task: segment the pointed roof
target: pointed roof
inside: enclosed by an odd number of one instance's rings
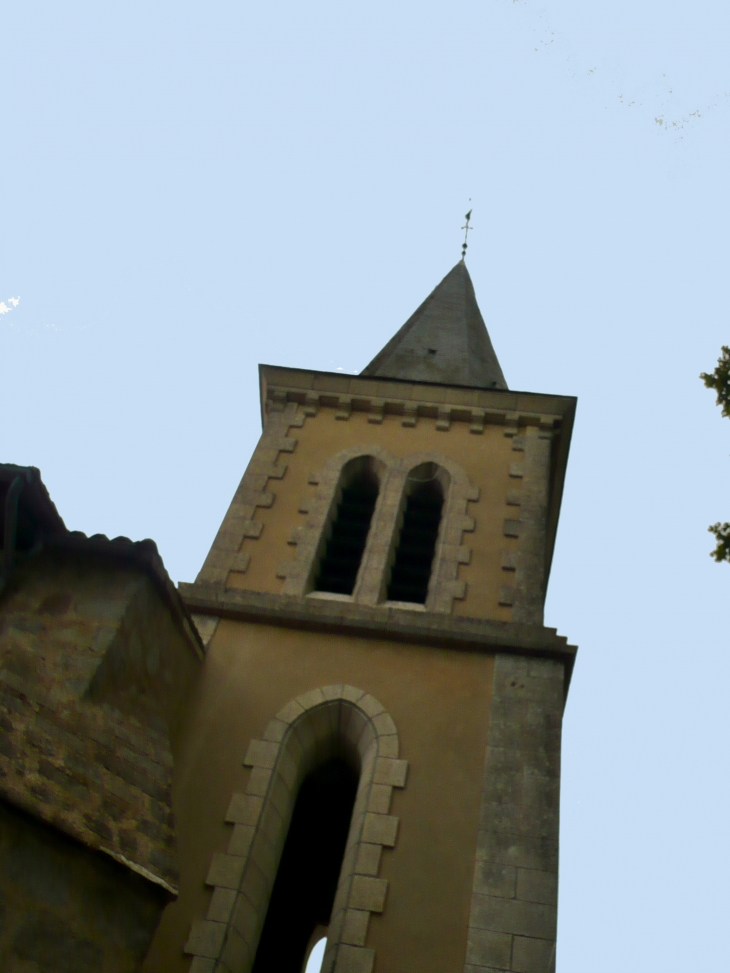
[[[362,375],[483,388],[508,389],[477,303],[472,282],[463,259],[446,276],[395,335],[363,371]]]

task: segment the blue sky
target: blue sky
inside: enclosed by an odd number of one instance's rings
[[[578,395],[579,405],[546,618],[581,647],[565,719],[558,973],[725,968],[728,892],[728,593],[730,566],[713,564],[707,524],[730,517],[730,426],[696,376],[713,368],[728,328],[730,12],[720,3],[493,0],[464,2],[152,3],[23,3],[3,11],[0,68],[0,359],[3,395],[1,459],[38,466],[69,528],[155,539],[174,580],[194,579],[260,431],[256,367],[259,362],[358,372],[459,258],[463,213],[474,207],[468,264],[496,350],[511,388]]]

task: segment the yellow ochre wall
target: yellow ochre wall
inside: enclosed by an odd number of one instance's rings
[[[401,415],[386,415],[381,425],[370,423],[365,412],[353,412],[347,421],[335,420],[335,408],[321,408],[316,416],[306,418],[302,427],[291,431],[298,441],[294,453],[281,454],[280,461],[288,465],[283,479],[269,479],[266,489],[276,496],[271,508],[256,508],[256,520],[264,524],[260,538],[244,538],[241,550],[252,558],[245,573],[230,572],[227,586],[262,592],[281,593],[283,582],[276,575],[277,567],[293,554],[288,542],[295,528],[304,524],[307,515],[298,512],[302,500],[315,495],[316,487],[308,483],[310,474],[320,469],[341,450],[360,445],[366,454],[368,446],[377,445],[399,458],[423,452],[439,452],[460,465],[466,472],[472,485],[479,487],[479,501],[468,505],[468,512],[476,521],[475,531],[464,534],[462,543],[472,548],[471,563],[459,566],[459,579],[467,582],[466,599],[454,601],[453,614],[504,621],[511,621],[512,609],[498,604],[499,586],[511,582],[501,569],[502,553],[517,550],[518,539],[503,536],[504,519],[518,516],[517,508],[505,505],[508,491],[519,490],[521,480],[509,477],[510,466],[517,458],[502,425],[486,425],[482,435],[471,434],[468,422],[454,421],[447,431],[436,431],[435,419],[419,418],[416,427],[403,427]]]
[[[366,946],[376,949],[375,973],[441,973],[463,969],[478,826],[479,802],[487,735],[493,659],[489,655],[332,634],[323,634],[223,619],[209,645],[206,662],[176,758],[173,802],[176,815],[181,871],[179,900],[167,908],[144,966],[145,973],[184,973],[191,961],[181,952],[193,920],[205,917],[211,894],[204,884],[212,853],[226,850],[232,827],[223,823],[232,792],[244,792],[249,772],[242,764],[250,739],[259,738],[271,718],[291,699],[318,686],[347,683],[374,695],[392,716],[400,735],[401,757],[409,761],[407,786],[394,792],[391,813],[401,817],[396,848],[384,851],[380,875],[390,880],[385,912],[372,917]],[[279,512],[296,512],[296,499],[307,477],[294,462]],[[323,426],[311,425],[317,431],[312,446],[326,459]],[[392,444],[415,442],[393,424]],[[340,435],[356,437],[358,426]]]

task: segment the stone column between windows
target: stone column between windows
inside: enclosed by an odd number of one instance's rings
[[[557,661],[499,654],[495,658],[489,733],[483,783],[466,957],[465,973],[494,973],[501,970],[517,973],[554,973],[557,912],[560,745],[563,702],[563,664]]]
[[[381,494],[371,526],[367,545],[363,557],[363,565],[358,583],[354,593],[354,600],[364,604],[374,606],[386,600],[388,576],[394,554],[399,525],[399,517],[405,502],[404,494],[406,483],[406,472],[401,469],[391,469],[385,477],[381,489]]]

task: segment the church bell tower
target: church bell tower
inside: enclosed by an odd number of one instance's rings
[[[542,620],[576,402],[574,398],[508,390],[462,259],[359,376],[269,365],[259,367],[263,432],[196,582],[180,588],[207,648],[202,675],[188,711],[173,786],[181,873],[179,898],[163,915],[144,968],[149,973],[303,973],[313,945],[326,936],[322,973],[550,973],[555,967],[561,719],[576,650]]]

